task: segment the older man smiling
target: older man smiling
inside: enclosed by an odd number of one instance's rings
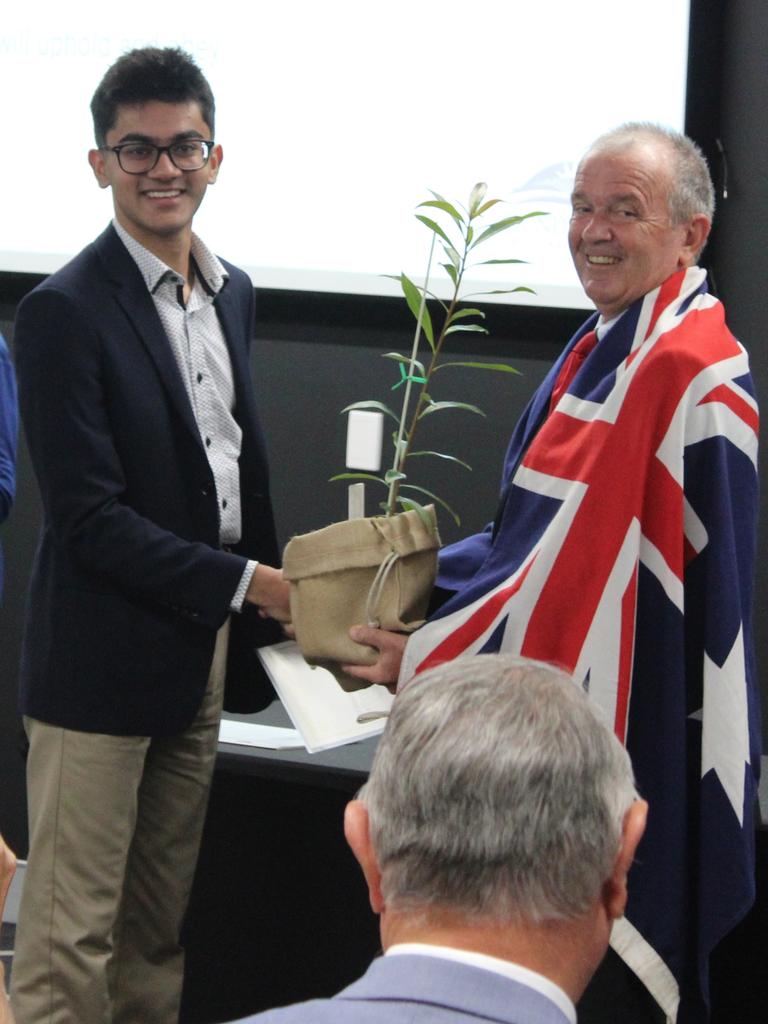
[[[706,163],[696,145],[680,134],[648,124],[628,124],[598,139],[577,166],[568,239],[576,270],[598,312],[580,328],[539,388],[513,434],[504,471],[501,506],[492,527],[441,552],[438,581],[444,603],[412,638],[356,626],[353,637],[380,650],[376,665],[347,670],[376,681],[403,680],[441,662],[479,652],[505,651],[561,664],[588,690],[632,755],[640,791],[654,809],[633,872],[627,918],[614,930],[612,944],[626,964],[639,976],[667,1017],[680,1023],[707,1020],[707,957],[719,940],[746,911],[753,899],[753,811],[759,755],[758,704],[752,647],[751,609],[757,500],[756,461],[758,418],[746,353],[726,327],[723,307],[707,290],[706,273],[695,264],[710,231],[715,196]]]

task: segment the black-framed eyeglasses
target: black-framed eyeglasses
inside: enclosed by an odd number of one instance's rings
[[[176,168],[183,171],[195,171],[203,168],[207,163],[214,145],[214,141],[192,138],[179,140],[167,146],[159,146],[141,141],[131,141],[111,147],[100,147],[101,151],[114,152],[121,168],[125,173],[138,175],[148,173],[156,166],[162,153],[167,153],[171,161]]]

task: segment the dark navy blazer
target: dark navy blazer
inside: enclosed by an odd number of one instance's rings
[[[217,630],[224,622],[248,557],[277,565],[277,551],[269,494],[266,456],[252,391],[249,350],[253,318],[253,287],[244,273],[225,263],[230,276],[215,303],[230,353],[235,387],[235,416],[243,432],[240,468],[243,533],[235,552],[220,550],[218,506],[214,481],[183,382],[153,302],[135,263],[111,226],[99,238],[27,296],[19,306],[15,339],[21,413],[45,512],[33,568],[21,670],[21,709],[25,715],[73,729],[131,735],[169,735],[183,730],[196,715],[206,684]],[[233,682],[253,693],[258,681],[254,645],[274,637],[274,624],[265,625],[252,608],[233,618],[228,674]]]

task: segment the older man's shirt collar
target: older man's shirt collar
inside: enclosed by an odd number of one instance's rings
[[[573,1002],[561,988],[547,977],[513,962],[477,952],[468,950],[417,942],[392,944],[386,951],[386,956],[397,955],[420,955],[431,956],[467,964],[497,973],[537,991],[555,1004],[572,1024],[576,1024],[576,1012]]]

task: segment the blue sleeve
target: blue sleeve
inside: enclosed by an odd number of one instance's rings
[[[475,575],[487,559],[492,546],[492,524],[488,524],[485,530],[446,547],[440,550],[438,568],[437,585],[447,590],[456,591],[462,589]]]
[[[15,495],[15,467],[18,432],[18,411],[16,383],[13,367],[5,341],[0,334],[0,522],[5,521],[9,514]]]

